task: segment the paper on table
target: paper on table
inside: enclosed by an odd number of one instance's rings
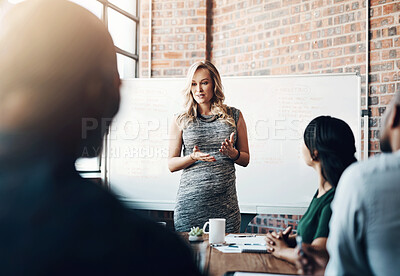
[[[244,252],[255,253],[268,253],[265,240],[265,236],[247,235],[242,235],[230,234],[225,237],[225,245],[214,247],[221,252],[226,253],[240,253]]]
[[[223,247],[213,247],[216,249],[222,252],[223,253],[242,253],[242,249],[241,248],[225,246],[221,246]]]
[[[223,253],[269,253],[267,250],[266,246],[260,245],[244,245],[230,246],[226,245],[228,246],[214,247],[218,250]]]
[[[252,236],[230,234],[225,237],[225,242],[228,244],[235,244],[239,245],[248,244],[254,245],[255,244],[259,244],[266,245],[265,236],[256,236],[258,235]],[[247,237],[242,237],[245,236]]]

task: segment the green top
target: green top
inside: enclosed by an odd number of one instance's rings
[[[312,200],[306,212],[300,221],[298,225],[298,229],[297,234],[301,236],[304,243],[312,243],[313,240],[320,237],[328,237],[329,231],[329,223],[332,213],[330,205],[334,197],[335,192],[335,188],[333,187],[323,195],[317,199],[318,191],[317,191]]]

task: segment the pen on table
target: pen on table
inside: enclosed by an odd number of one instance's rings
[[[266,246],[266,244],[249,243],[244,243],[246,244],[242,244],[246,246],[251,245],[262,246]],[[239,248],[240,245],[234,244],[229,244],[229,247]]]
[[[211,244],[211,247],[217,247],[226,246],[235,245],[235,243],[214,243],[216,244]]]
[[[221,244],[223,243],[219,244],[211,244],[211,247],[217,247],[226,246],[226,244]]]
[[[300,257],[301,256],[305,255],[304,254],[304,253],[302,249],[302,237],[299,235],[297,235],[296,238],[296,244],[297,242],[296,248],[298,249]]]
[[[252,237],[256,237],[256,235],[254,234],[252,235],[235,235],[232,237],[237,238],[243,238]]]

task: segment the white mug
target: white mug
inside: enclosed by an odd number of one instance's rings
[[[203,231],[205,234],[209,234],[209,243],[214,244],[220,243],[224,243],[225,241],[225,228],[226,220],[222,218],[211,218],[213,219],[209,219],[209,221],[205,223],[203,227]],[[205,230],[208,224],[209,226],[209,232],[206,232]]]

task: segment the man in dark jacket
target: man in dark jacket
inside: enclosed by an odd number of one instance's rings
[[[116,55],[111,37],[100,20],[86,10],[71,2],[59,0],[30,0],[18,5],[5,16],[0,28],[0,275],[199,275],[189,247],[175,234],[125,208],[113,195],[98,185],[82,179],[74,168],[75,159],[83,153],[98,153],[107,127],[103,122],[109,122],[118,110],[120,81],[117,70]],[[83,123],[88,117],[91,122],[98,122],[98,127],[86,129]]]

